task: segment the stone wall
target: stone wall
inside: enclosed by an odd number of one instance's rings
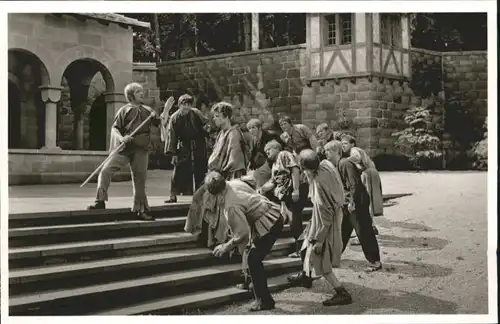
[[[108,152],[70,151],[51,151],[44,150],[10,149],[8,158],[9,166],[8,172],[9,174],[9,185],[18,185],[76,183],[82,183],[102,162],[108,156]],[[130,180],[130,173],[127,167],[113,175],[113,181],[125,181]],[[90,182],[97,182],[97,177],[96,175]]]
[[[453,53],[443,53],[443,70],[444,88],[447,98],[459,97],[461,102],[467,107],[471,117],[478,121],[474,124],[482,125],[486,119],[488,111],[487,104],[487,82],[488,78],[487,67],[487,52],[453,52]]]
[[[358,145],[368,151],[371,156],[395,154],[393,133],[406,127],[404,119],[407,110],[412,106],[434,104],[433,124],[438,136],[446,137],[442,130],[445,124],[445,101],[429,99],[430,95],[418,89],[430,89],[438,95],[433,98],[446,99],[452,93],[461,93],[472,99],[471,112],[483,121],[487,112],[486,95],[486,81],[487,75],[486,52],[464,53],[442,53],[412,48],[411,53],[412,77],[411,81],[369,76],[306,83],[306,50],[302,45],[268,50],[175,61],[161,64],[159,69],[162,98],[187,92],[197,96],[197,106],[206,112],[213,102],[223,100],[232,102],[236,108],[235,121],[241,122],[253,117],[259,117],[266,126],[270,126],[278,113],[290,114],[294,121],[304,123],[312,128],[323,122],[327,122],[335,129],[348,130],[358,138]]]
[[[222,100],[230,102],[235,106],[235,121],[242,122],[252,118],[260,118],[266,126],[270,126],[275,120],[278,113],[289,114],[297,122],[302,121],[302,111],[301,100],[305,79],[306,54],[304,45],[278,48],[183,60],[161,63],[159,67],[161,90],[161,97],[164,99],[173,94],[176,98],[183,93],[190,93],[196,98],[197,106],[207,114],[212,104]]]

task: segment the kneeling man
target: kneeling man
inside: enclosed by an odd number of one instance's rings
[[[253,286],[254,295],[256,300],[250,311],[269,310],[275,308],[275,302],[269,291],[263,261],[279,237],[283,227],[284,219],[280,211],[280,206],[272,202],[265,197],[259,194],[246,183],[238,179],[227,181],[220,173],[213,171],[208,173],[205,179],[205,188],[209,193],[218,197],[219,204],[232,235],[231,241],[216,246],[213,252],[215,256],[220,256],[238,246],[242,255],[246,245],[250,243],[251,245],[246,257]]]

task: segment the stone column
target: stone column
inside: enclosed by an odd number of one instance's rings
[[[104,93],[104,99],[106,103],[106,109],[107,119],[106,128],[107,126],[106,134],[107,144],[106,148],[109,149],[111,131],[111,127],[113,123],[116,114],[121,107],[127,104],[124,94],[120,93]]]
[[[58,148],[57,145],[57,108],[57,104],[61,98],[62,87],[42,86],[40,87],[41,93],[41,98],[45,105],[45,140],[43,149],[54,149]]]
[[[252,22],[251,26],[252,31],[251,36],[252,34],[251,40],[252,38],[252,50],[259,50],[260,46],[260,42],[259,35],[260,37],[259,22],[259,13],[252,13]]]

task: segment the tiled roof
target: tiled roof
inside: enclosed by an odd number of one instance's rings
[[[151,28],[150,23],[127,17],[126,16],[114,13],[77,13],[76,15],[84,16],[89,17],[94,19],[108,21],[128,26],[133,26],[145,28]]]

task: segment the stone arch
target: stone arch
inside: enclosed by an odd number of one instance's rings
[[[88,149],[91,145],[88,131],[93,131],[99,134],[103,133],[101,128],[107,129],[106,120],[102,126],[102,121],[96,122],[102,127],[98,129],[94,124],[90,125],[90,114],[93,102],[100,94],[114,90],[115,84],[111,73],[105,65],[93,58],[83,57],[85,58],[78,58],[67,65],[63,72],[61,79],[62,93],[64,100],[59,103],[59,112],[65,112],[64,119],[59,118],[58,129],[59,138],[57,143],[61,148],[83,150]],[[96,115],[102,113],[106,116],[107,109],[105,101],[103,105],[99,105],[100,112],[94,112],[94,122],[100,118]],[[96,93],[95,85],[96,79],[98,84]],[[100,143],[95,150],[101,150]]]
[[[45,133],[45,106],[41,98],[41,92],[40,87],[50,85],[51,77],[45,63],[37,56],[40,52],[34,53],[24,48],[12,48],[8,50],[8,66],[9,94],[18,98],[18,101],[13,100],[9,100],[9,110],[12,115],[9,119],[9,122],[15,124],[9,132],[14,132],[16,127],[18,130],[17,135],[11,134],[18,137],[15,144],[12,139],[9,145],[14,145],[18,148],[29,148],[33,149],[42,147],[44,145]]]
[[[87,61],[92,63],[103,76],[106,82],[106,88],[107,92],[115,92],[115,78],[116,74],[111,67],[114,60],[111,56],[101,49],[93,46],[78,46],[69,49],[61,54],[56,60],[55,62],[59,68],[58,69],[54,76],[56,80],[61,80],[66,70],[76,61]]]
[[[51,80],[50,76],[49,71],[46,66],[46,63],[34,52],[30,50],[22,48],[10,48],[8,51],[8,60],[9,80],[10,78],[10,73],[14,73],[14,76],[18,77],[15,72],[16,67],[19,56],[28,58],[32,62],[37,64],[39,68],[40,75],[41,81],[41,86],[46,86],[50,85],[50,80]],[[43,55],[47,57],[47,54]]]

